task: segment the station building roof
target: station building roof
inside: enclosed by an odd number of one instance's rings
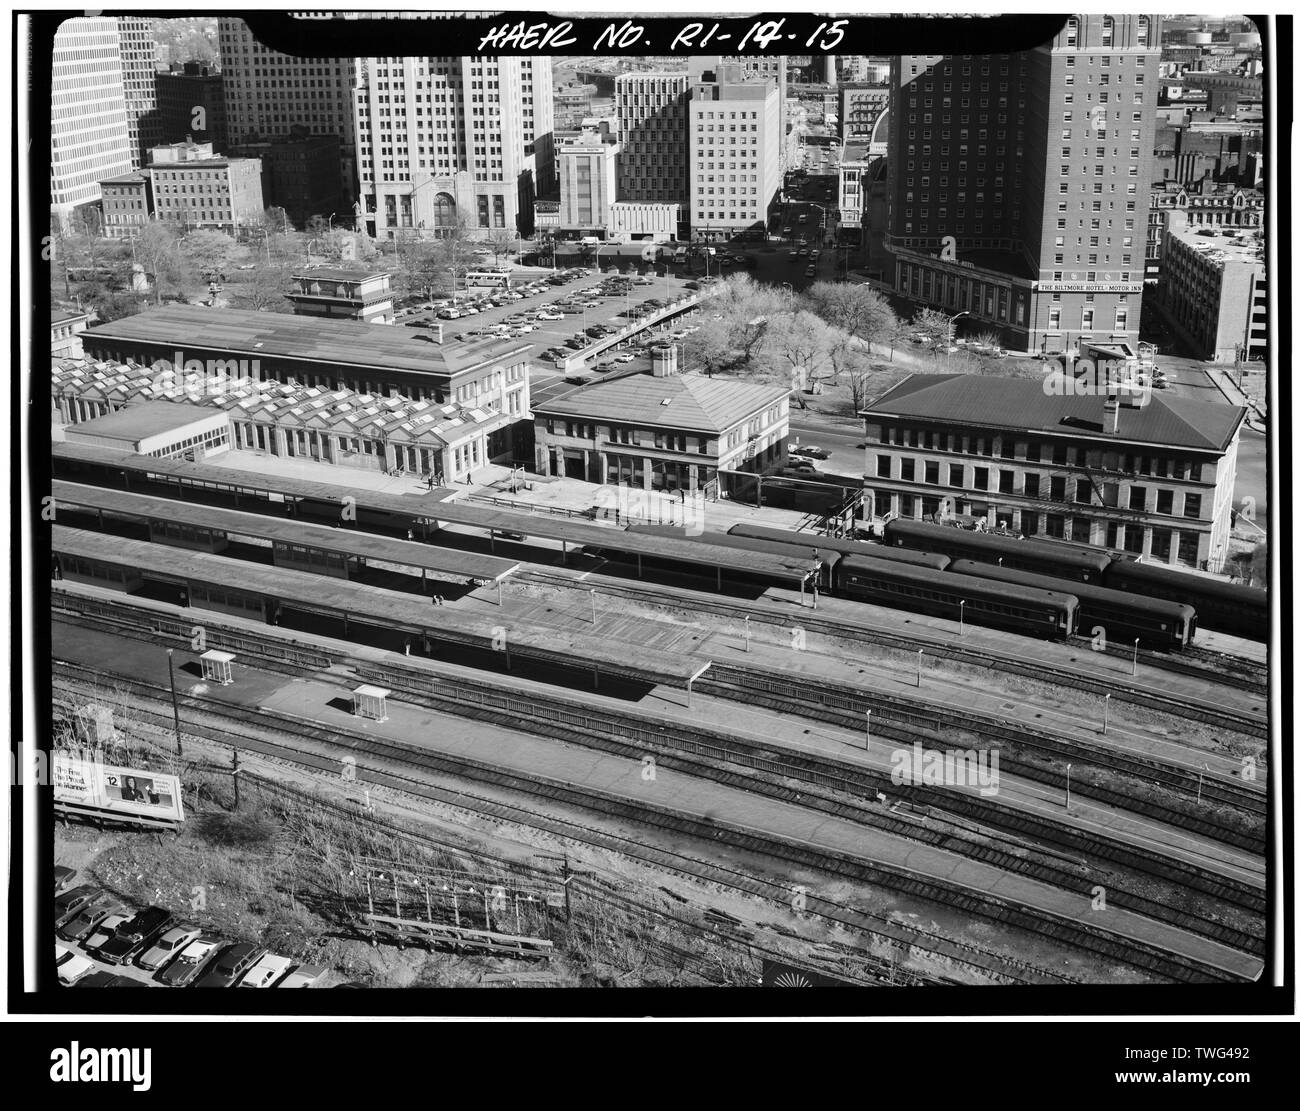
[[[1083,438],[1222,453],[1235,437],[1246,412],[1245,408],[1164,397],[1153,391],[1142,408],[1121,408],[1116,434],[1107,433],[1104,392],[1081,395],[1059,395],[1045,391],[1043,380],[974,375],[913,374],[886,392],[880,399],[862,411],[861,416],[899,417],[975,427],[1021,431],[1059,437]]]

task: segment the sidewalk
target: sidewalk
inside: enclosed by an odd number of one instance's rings
[[[1262,433],[1267,431],[1267,411],[1265,405],[1251,398],[1243,392],[1227,371],[1208,364],[1204,369],[1206,375],[1230,403],[1248,409],[1246,423],[1252,430]]]

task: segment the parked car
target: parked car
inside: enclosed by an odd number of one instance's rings
[[[158,973],[156,978],[162,983],[175,988],[189,985],[202,974],[209,961],[219,953],[229,944],[227,940],[214,933],[204,932],[181,949],[170,963]]]
[[[62,944],[55,942],[55,961],[56,967],[62,964],[74,955],[74,950]]]
[[[265,950],[253,943],[236,943],[226,949],[211,962],[205,974],[194,985],[200,988],[229,988],[264,955]]]
[[[56,930],[75,918],[79,913],[97,897],[103,894],[100,888],[90,885],[83,885],[63,891],[55,899],[55,924]]]
[[[458,309],[450,308],[444,308],[438,312],[438,318],[446,320],[455,320],[460,318],[461,314]]]
[[[80,978],[73,986],[80,987],[135,987],[142,986],[130,978],[103,970],[96,970]]]
[[[270,988],[286,974],[292,966],[292,961],[288,958],[273,954],[267,953],[244,974],[237,986],[241,988]]]
[[[59,981],[66,986],[73,986],[95,971],[96,967],[93,961],[83,955],[69,951],[68,959],[59,964],[57,973]]]
[[[138,953],[148,947],[155,938],[173,923],[175,915],[163,908],[151,906],[141,911],[118,927],[114,934],[101,948],[98,953],[99,959],[115,964],[126,964]]]
[[[66,889],[71,883],[77,874],[77,870],[66,866],[56,865],[54,868],[54,888],[56,895]]]
[[[549,321],[561,320],[565,318],[565,314],[552,308],[538,313],[538,319]]]
[[[99,924],[111,914],[123,912],[126,910],[117,899],[106,893],[102,893],[56,931],[59,937],[69,941],[79,941],[92,935]]]
[[[580,338],[572,337],[565,341],[565,347],[573,350],[577,350],[587,346],[587,338]]]
[[[620,363],[627,363],[633,361],[635,357],[634,355],[628,352],[624,352],[614,357],[614,361]]]
[[[789,448],[790,455],[797,455],[813,459],[824,460],[828,458],[830,453],[824,449],[811,445],[796,446]]]
[[[291,972],[274,987],[279,988],[311,988],[321,977],[325,971],[324,966],[301,965],[291,971]]]
[[[82,949],[88,953],[96,953],[115,933],[117,928],[129,919],[130,915],[124,908],[119,912],[111,913],[98,924],[94,931],[82,944]]]
[[[199,925],[188,922],[182,922],[172,926],[159,936],[149,948],[137,960],[138,967],[154,972],[167,963],[201,934]]]

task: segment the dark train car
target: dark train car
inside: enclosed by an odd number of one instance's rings
[[[1076,631],[1078,602],[1072,594],[956,575],[863,556],[847,556],[839,567],[840,595],[982,625],[1006,628],[1019,633],[1031,633],[1047,639],[1063,639]]]
[[[1187,604],[1195,608],[1199,624],[1204,627],[1259,641],[1267,640],[1269,622],[1266,590],[1194,575],[1161,566],[1116,559],[1104,576],[1104,586],[1114,590]]]
[[[820,550],[833,550],[842,556],[853,555],[862,555],[931,568],[935,570],[944,570],[951,561],[946,556],[904,548],[892,548],[885,545],[846,538],[824,536],[741,522],[728,530],[728,535],[803,545],[814,545]]]
[[[1091,636],[1097,626],[1101,626],[1108,640],[1130,642],[1136,638],[1149,647],[1176,649],[1190,645],[1194,639],[1197,617],[1195,609],[1188,604],[1144,597],[1086,583],[1070,583],[1069,590],[1079,601],[1077,621],[1079,635]],[[973,560],[952,561],[948,569],[949,574],[989,579],[1043,590],[1058,590],[1062,584],[1055,578]]]
[[[827,593],[835,588],[837,566],[841,558],[840,553],[805,539],[789,542],[733,535],[729,533],[711,532],[691,533],[680,526],[640,525],[629,525],[626,531],[652,535],[667,536],[725,548],[820,560],[821,568],[818,578],[818,589]]]
[[[1044,541],[997,535],[913,520],[895,519],[885,524],[885,542],[892,547],[901,547],[937,553],[955,559],[970,559],[1075,581],[1101,585],[1103,572],[1111,562],[1111,557],[1103,552],[1085,550]]]

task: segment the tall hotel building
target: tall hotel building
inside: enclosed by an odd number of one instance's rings
[[[356,81],[357,59],[293,57],[270,50],[255,39],[244,20],[223,16],[219,21],[219,43],[226,110],[227,141],[233,146],[259,139],[290,137],[296,124],[307,128],[311,135],[338,135],[340,143],[340,185],[349,203],[357,196],[356,139],[354,132],[353,92]]]
[[[66,20],[55,32],[52,63],[51,140],[51,214],[64,223],[77,207],[101,200],[100,181],[126,175],[138,165],[128,126],[118,21],[109,17],[85,17]]]
[[[689,203],[688,172],[690,152],[687,130],[690,76],[686,73],[647,73],[620,74],[615,81],[615,104],[619,142],[617,199],[621,202],[680,204],[684,213]]]
[[[1159,82],[1160,16],[1073,15],[1054,41],[1022,54],[974,56],[905,55],[892,61],[889,121],[889,209],[887,246],[894,258],[893,284],[898,293],[951,314],[968,313],[973,326],[1001,331],[1007,348],[1051,352],[1076,348],[1081,340],[1137,343]]]
[[[161,121],[156,98],[155,83],[157,53],[151,18],[146,16],[122,16],[117,19],[129,139],[132,151],[133,169],[139,169],[147,160],[147,152],[162,141]]]
[[[725,64],[703,72],[693,81],[689,103],[691,164],[690,169],[690,221],[693,232],[732,232],[766,225],[769,207],[783,184],[778,155],[783,141],[777,84],[769,78],[747,78],[742,67]]]
[[[370,234],[385,239],[404,229],[438,232],[463,220],[473,234],[501,229],[531,235],[537,185],[536,172],[539,83],[545,71],[517,57],[467,56],[366,58],[360,65],[355,127],[361,199]],[[533,103],[525,108],[526,88]]]

